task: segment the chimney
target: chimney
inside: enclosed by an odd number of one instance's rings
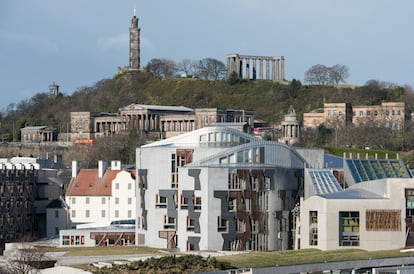
[[[117,160],[115,161],[111,161],[111,170],[121,170],[121,161]]]
[[[104,178],[103,177],[104,173],[107,168],[107,162],[105,161],[99,160],[98,163],[98,179]]]
[[[80,168],[80,163],[77,161],[72,161],[72,178],[76,178],[78,172]]]

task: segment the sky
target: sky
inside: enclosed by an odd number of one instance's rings
[[[70,95],[81,88],[91,86],[103,79],[111,78],[117,73],[117,68],[127,66],[129,61],[129,29],[135,8],[141,30],[141,66],[145,66],[152,58],[167,58],[177,62],[187,59],[197,60],[208,57],[214,58],[226,63],[226,55],[233,53],[268,56],[285,56],[285,79],[290,80],[295,79],[303,81],[305,71],[318,63],[329,67],[338,64],[348,66],[350,75],[346,83],[361,85],[372,79],[398,84],[414,86],[414,31],[412,17],[414,10],[414,0],[391,1],[387,0],[210,0],[8,0],[0,0],[0,112],[30,98],[38,93],[49,92],[48,86],[54,82],[60,86],[60,91],[66,95]]]

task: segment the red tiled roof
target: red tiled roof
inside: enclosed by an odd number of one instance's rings
[[[91,170],[81,169],[77,175],[77,177],[73,179],[67,191],[66,196],[111,196],[112,182],[115,178],[118,173],[123,170],[106,170],[102,178],[98,179],[98,169]],[[125,170],[131,174],[131,178],[135,178],[135,170]]]

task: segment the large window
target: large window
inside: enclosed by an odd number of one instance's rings
[[[401,231],[401,210],[366,210],[366,231]]]
[[[339,212],[339,246],[358,246],[360,245],[359,234],[359,212],[357,211],[352,211],[348,212]]]

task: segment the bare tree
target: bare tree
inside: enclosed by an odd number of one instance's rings
[[[196,61],[189,59],[184,59],[184,60],[179,63],[178,63],[177,67],[179,71],[183,72],[187,77],[190,76],[194,75],[195,72],[198,64],[198,61]]]
[[[345,81],[349,76],[349,70],[347,66],[337,64],[329,68],[329,75],[330,81],[336,84],[340,84],[338,83],[343,82],[345,83]]]
[[[215,80],[224,79],[224,78],[226,74],[226,67],[223,62],[220,61],[212,58],[205,58],[201,60],[200,61],[198,67],[198,75],[202,78],[208,80]]]
[[[14,252],[14,254],[9,257],[7,261],[4,265],[0,267],[0,273],[22,274],[31,273],[40,273],[39,269],[41,269],[53,266],[55,262],[46,257],[44,252],[37,248],[32,246],[22,246]]]
[[[176,73],[177,71],[177,67],[174,61],[167,59],[162,59],[154,58],[148,63],[146,67],[147,71],[151,72],[156,76],[163,78],[169,78],[173,77]]]
[[[307,82],[311,84],[318,84],[323,85],[329,82],[329,68],[323,65],[319,64],[315,65],[308,69],[305,73],[305,82]]]

